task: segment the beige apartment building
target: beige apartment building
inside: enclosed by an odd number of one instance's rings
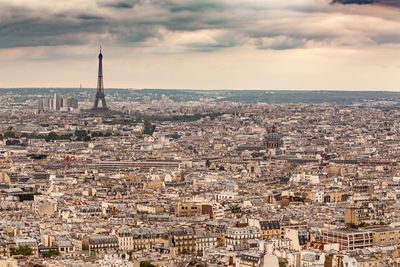
[[[200,215],[201,213],[201,204],[189,202],[185,202],[183,203],[179,203],[178,206],[178,216],[181,217],[190,217],[196,215]]]
[[[276,220],[274,221],[260,221],[261,235],[261,239],[268,240],[272,239],[273,238],[280,238],[281,236],[281,227],[278,220],[277,222]]]
[[[398,245],[400,242],[400,228],[387,226],[373,226],[365,228],[367,229],[371,232],[372,232],[373,241],[373,245],[376,246],[385,246]]]
[[[178,252],[185,252],[183,251],[194,253],[196,249],[196,235],[193,229],[178,229],[176,230],[171,231],[171,244],[176,248]]]
[[[143,228],[136,228],[132,229],[127,229],[116,232],[116,236],[118,239],[119,248],[123,250],[147,249],[152,248],[157,245],[161,245],[165,247],[169,246],[168,233],[163,231],[157,231],[156,227],[155,229],[150,230]]]
[[[158,206],[149,204],[137,204],[137,206],[136,207],[138,212],[146,213],[151,214],[159,214],[163,212],[164,212],[164,208],[162,206]]]

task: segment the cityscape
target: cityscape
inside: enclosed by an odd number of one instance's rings
[[[133,267],[380,267],[400,267],[400,90],[392,87],[395,80],[399,84],[399,68],[393,59],[398,46],[394,31],[400,28],[400,6],[396,1],[386,0],[285,1],[280,2],[239,0],[236,4],[223,1],[113,1],[82,0],[32,3],[22,0],[8,3],[0,1],[0,42],[0,54],[6,63],[12,57],[14,63],[0,73],[0,142],[0,267],[43,267],[82,266]],[[296,68],[298,51],[313,54],[321,64],[326,59],[325,48],[332,54],[331,63],[340,54],[349,54],[332,78],[326,69],[322,77],[316,70],[308,78]],[[269,87],[262,78],[252,79],[250,73],[260,77],[263,70],[256,65],[266,59],[249,53],[249,44],[260,53],[279,53],[288,69],[287,77],[268,80],[269,84],[282,83],[282,87]],[[331,23],[345,20],[356,15],[361,25],[371,25],[370,33],[345,22],[343,31],[330,35]],[[147,76],[148,87],[142,88],[124,76]],[[249,68],[247,61],[235,66],[229,58],[240,55],[254,62]],[[324,26],[315,28],[304,21],[306,12]],[[220,69],[227,87],[220,87],[214,75]],[[299,32],[288,31],[281,17],[285,17]],[[141,56],[135,49],[141,49],[149,62],[140,66]],[[180,57],[185,58],[184,71],[175,77],[173,72],[181,69]],[[200,58],[215,59],[219,66],[207,65]],[[50,74],[47,78],[34,77],[39,70]],[[313,70],[312,64],[301,58],[305,69]],[[38,64],[31,72],[24,71],[25,65]],[[156,54],[160,58],[159,66],[150,62]],[[161,49],[150,57],[149,48]],[[235,85],[237,78],[250,86]],[[382,87],[378,88],[369,79],[380,81]],[[351,68],[353,60],[358,61],[358,70]],[[271,27],[266,32],[253,25]],[[159,82],[165,83],[164,87],[151,87]],[[320,15],[332,16],[328,23]],[[314,89],[322,81],[327,87]],[[317,29],[319,33],[311,34],[306,30]],[[22,72],[12,71],[15,63]],[[226,31],[221,35],[209,31]],[[294,19],[305,28],[299,29]],[[238,67],[243,63],[248,72]],[[66,53],[74,47],[78,52]],[[376,61],[369,61],[371,52]],[[37,87],[36,78],[43,83]],[[167,45],[164,51],[159,44]]]

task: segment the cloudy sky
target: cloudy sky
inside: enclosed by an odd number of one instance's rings
[[[0,0],[0,87],[80,87],[96,87],[98,46],[103,46],[105,86],[111,88],[253,89],[281,89],[400,90],[400,0],[298,0],[34,0]]]

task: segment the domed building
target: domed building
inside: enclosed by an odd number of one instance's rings
[[[277,148],[281,147],[283,143],[281,139],[281,135],[280,134],[276,132],[276,128],[274,124],[271,128],[270,132],[265,136],[263,145],[264,149],[270,149]]]

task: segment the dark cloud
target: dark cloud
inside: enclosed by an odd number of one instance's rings
[[[400,7],[400,1],[398,0],[334,0],[333,3],[348,4],[354,4],[363,5],[374,4],[387,6],[396,7]]]
[[[93,15],[81,14],[82,15],[77,15],[76,18],[82,20],[101,20],[104,18],[102,17]]]
[[[100,34],[106,30],[105,26],[106,22],[101,22],[102,18],[97,16],[87,15],[83,14],[76,16],[71,15],[67,13],[60,14],[42,15],[27,8],[6,7],[0,11],[0,17],[2,12],[13,15],[9,17],[4,16],[0,23],[0,48],[5,48],[31,46],[47,46],[70,45],[81,45],[87,43],[89,34]]]
[[[193,1],[186,1],[182,3],[178,3],[165,1],[164,5],[172,12],[174,13],[187,11],[192,12],[205,12],[211,10],[213,11],[218,10],[224,10],[225,6],[215,1],[197,1],[199,2]]]
[[[0,21],[0,33],[2,37],[0,47],[39,46],[70,45],[81,44],[99,41],[104,44],[116,42],[122,45],[130,45],[140,46],[142,42],[150,39],[161,41],[164,37],[160,35],[160,30],[164,28],[172,32],[178,31],[183,32],[189,32],[206,29],[220,29],[225,27],[227,20],[221,19],[219,14],[223,13],[226,9],[222,4],[217,4],[210,0],[191,0],[187,1],[161,0],[146,1],[142,0],[130,0],[121,2],[107,1],[96,2],[98,9],[91,10],[91,13],[76,12],[72,10],[46,14],[36,14],[41,11],[32,9],[0,5],[0,18],[3,14],[12,14],[11,18]],[[235,42],[221,39],[221,43],[217,42],[210,45],[210,49],[215,49],[232,46]],[[196,49],[196,44],[192,48]],[[205,49],[201,46],[200,50]]]
[[[106,5],[106,6],[118,9],[129,9],[133,8],[133,4],[128,2],[117,2],[115,3],[111,3]]]
[[[33,5],[28,5],[29,1],[18,6],[0,2],[0,48],[26,46],[47,46],[93,44],[129,46],[148,46],[159,47],[176,45],[176,49],[210,51],[249,44],[259,49],[273,49],[277,50],[301,48],[311,45],[357,45],[361,43],[373,44],[392,43],[400,43],[400,37],[397,37],[398,25],[380,26],[382,22],[370,24],[369,31],[365,31],[362,21],[354,21],[342,5],[330,5],[331,0],[324,0],[320,6],[311,0],[303,0],[305,4],[292,4],[292,0],[270,1],[263,2],[259,1],[195,0],[124,0],[120,1],[108,0],[75,0],[69,7],[53,8],[53,2],[48,0],[48,10],[38,9]],[[335,0],[334,3],[349,4],[377,4],[396,6],[397,1],[391,0]],[[344,16],[341,20],[332,19],[336,12]],[[375,18],[369,14],[365,17],[370,20]],[[359,19],[363,15],[357,14]]]

